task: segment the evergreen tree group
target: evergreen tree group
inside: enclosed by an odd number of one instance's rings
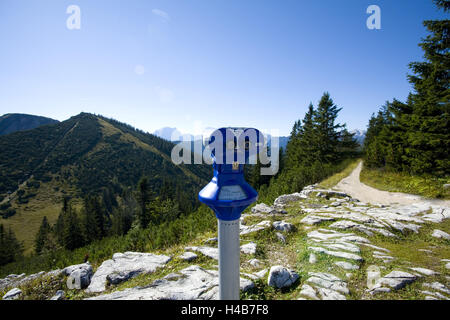
[[[158,196],[153,193],[150,186],[148,177],[142,177],[135,190],[125,190],[119,199],[109,199],[109,194],[104,192],[100,195],[90,195],[85,198],[79,211],[69,198],[64,198],[62,208],[55,224],[51,226],[45,216],[35,239],[35,253],[39,255],[51,252],[56,249],[63,248],[69,250],[73,250],[110,236],[122,236],[127,234],[134,226],[140,230],[144,230],[152,226],[158,226],[166,222],[173,221],[183,214],[191,213],[194,209],[188,197],[181,189],[175,188],[165,181]]]
[[[16,236],[10,228],[7,232],[2,224],[0,224],[0,266],[4,265],[8,263],[13,262],[17,260],[22,256],[23,252],[23,244],[17,240]]]
[[[412,174],[429,174],[437,176],[448,176],[450,172],[450,161],[449,157],[450,143],[449,119],[450,111],[450,88],[449,83],[450,73],[450,20],[427,21],[423,23],[430,34],[418,45],[423,49],[425,61],[409,63],[412,73],[408,78],[414,89],[405,103],[395,99],[381,108],[379,112],[370,119],[364,147],[366,166],[404,172]],[[435,4],[446,12],[450,11],[450,0],[434,0]]]
[[[338,115],[341,110],[334,102],[329,93],[325,91],[316,108],[310,103],[302,120],[298,120],[294,123],[285,152],[280,149],[280,169],[276,176],[259,176],[259,168],[257,164],[251,173],[249,179],[254,187],[259,188],[260,198],[266,201],[273,201],[279,194],[298,192],[308,185],[316,183],[333,174],[343,169],[349,159],[353,159],[358,156],[360,147],[353,135],[346,129],[346,125],[337,122]]]

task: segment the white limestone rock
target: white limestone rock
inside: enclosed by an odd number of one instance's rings
[[[241,252],[245,254],[249,254],[252,255],[256,253],[257,248],[257,244],[253,242],[250,242],[250,243],[243,245],[240,248]]]
[[[436,229],[435,229],[432,234],[433,237],[447,240],[450,240],[450,235],[447,233],[443,231]]]
[[[93,269],[90,263],[87,262],[82,264],[74,265],[67,267],[62,270],[62,273],[68,277],[69,277],[68,282],[73,286],[69,289],[86,289],[90,285],[93,274]]]
[[[419,268],[409,268],[412,270],[424,275],[429,276],[433,276],[438,274],[438,273],[434,271],[429,269],[423,268],[417,267]]]
[[[400,289],[413,282],[417,280],[417,276],[414,275],[403,271],[394,270],[396,271],[393,271],[387,275],[377,280],[375,284],[374,288],[378,288],[383,286],[387,286],[395,290],[396,290]]]
[[[282,207],[287,204],[291,202],[303,200],[308,198],[307,197],[305,194],[301,193],[292,193],[294,194],[282,195],[276,198],[274,202],[274,206]]]
[[[219,249],[217,248],[204,246],[200,247],[192,246],[190,247],[186,247],[185,250],[189,251],[193,251],[198,252],[208,257],[218,261],[219,257]]]
[[[329,250],[319,247],[309,247],[308,249],[316,252],[323,253],[328,255],[346,259],[358,261],[363,261],[363,258],[360,256],[355,254],[339,251],[335,251]]]
[[[358,270],[359,268],[359,266],[345,261],[336,261],[335,264],[336,265],[346,270]]]
[[[334,275],[329,273],[323,273],[309,272],[310,279],[309,277],[305,282],[314,284],[324,288],[339,292],[343,294],[348,294],[350,293],[347,287],[347,286],[346,282]]]
[[[256,268],[260,267],[262,264],[262,262],[260,260],[256,259],[252,259],[248,261],[249,264]]]
[[[264,220],[254,225],[248,226],[242,225],[241,223],[240,230],[240,234],[241,236],[244,235],[259,231],[269,228],[272,226],[271,222],[268,220]]]
[[[303,296],[313,300],[320,300],[315,291],[313,287],[307,284],[304,284],[301,288],[301,290],[299,294],[301,296]]]
[[[169,279],[165,278],[157,280],[145,287],[136,287],[98,296],[86,300],[218,300],[218,272],[214,270],[206,270],[198,266],[194,265],[186,268],[175,274]],[[254,287],[254,283],[251,280],[240,278],[240,287],[241,291],[246,291]]]
[[[185,252],[181,255],[180,254],[179,259],[190,262],[191,261],[195,260],[198,256],[198,255],[192,252],[187,251]]]
[[[2,300],[16,300],[20,298],[22,294],[22,290],[21,290],[18,288],[14,288],[10,290],[2,297]]]
[[[279,231],[286,232],[290,232],[294,230],[294,225],[290,223],[283,221],[277,221],[273,223],[274,230],[275,229]]]
[[[65,295],[65,292],[62,290],[58,290],[55,294],[50,300],[60,300],[64,299]]]
[[[284,235],[279,232],[276,232],[276,236],[280,242],[285,243],[286,243],[286,239]]]
[[[356,245],[355,244],[346,242],[342,240],[336,240],[334,241],[326,241],[319,242],[321,246],[323,246],[331,250],[339,250],[337,251],[343,250],[348,251],[354,253],[360,253],[360,248]]]
[[[252,213],[272,214],[276,214],[277,212],[274,208],[267,205],[263,203],[262,203],[255,205],[251,210]]]
[[[86,292],[91,293],[103,292],[106,288],[108,282],[115,284],[129,279],[140,274],[155,272],[158,268],[165,266],[171,259],[169,256],[161,255],[157,255],[149,253],[124,252],[126,253],[115,253],[112,258],[112,259],[104,261],[100,267],[97,270],[93,276],[90,284],[86,290]]]
[[[343,229],[343,230],[354,229],[364,233],[368,235],[369,236],[373,236],[373,232],[375,232],[379,233],[388,237],[396,237],[394,234],[389,231],[385,230],[386,229],[369,227],[356,223],[352,221],[346,220],[342,220],[334,223],[329,226],[330,228]]]
[[[322,216],[316,215],[311,215],[311,214],[307,216],[300,221],[301,223],[309,225],[315,225],[330,221],[335,221],[335,218]]]
[[[346,300],[346,297],[342,294],[334,290],[326,288],[317,288],[322,300]]]
[[[444,285],[442,283],[436,282],[432,282],[434,283],[424,283],[423,286],[426,287],[433,288],[431,289],[437,290],[443,292],[447,294],[450,294],[450,289],[449,289]]]
[[[267,274],[268,270],[269,269],[264,269],[260,271],[253,274],[259,279],[261,279]]]
[[[273,287],[280,288],[288,287],[292,285],[298,280],[299,276],[295,271],[291,270],[288,269],[282,266],[272,266],[269,273],[268,280],[268,285]]]

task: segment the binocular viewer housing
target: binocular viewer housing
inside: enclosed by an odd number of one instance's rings
[[[259,130],[252,128],[221,128],[214,131],[208,140],[207,146],[211,151],[211,155],[213,162],[214,175],[210,183],[203,188],[199,193],[199,200],[203,203],[207,204],[215,213],[218,219],[226,221],[231,221],[239,219],[243,210],[257,200],[258,193],[244,180],[244,164],[256,164],[257,157],[265,145],[265,140],[263,135]]]

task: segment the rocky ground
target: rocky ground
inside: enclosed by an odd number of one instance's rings
[[[278,197],[272,205],[258,204],[241,217],[241,299],[339,300],[354,299],[411,299],[448,300],[450,296],[450,208],[423,200],[406,205],[385,205],[364,203],[340,191],[321,189],[317,186],[310,186],[298,193]],[[12,275],[0,280],[0,296],[4,299],[99,299],[103,300],[138,299],[218,299],[218,258],[217,239],[212,232],[194,240],[188,245],[175,247],[162,252],[148,253],[127,252],[114,254],[110,259],[97,266],[87,263],[33,275]]]

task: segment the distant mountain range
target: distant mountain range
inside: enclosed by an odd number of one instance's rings
[[[30,130],[36,128],[40,126],[49,124],[58,123],[58,121],[56,120],[40,116],[30,115],[26,114],[10,113],[11,114],[6,114],[0,117],[0,135],[4,135],[19,131]]]
[[[354,137],[359,144],[362,145],[363,145],[366,136],[366,132],[365,130],[361,130],[355,129],[357,130],[350,131],[350,133],[354,134]]]

